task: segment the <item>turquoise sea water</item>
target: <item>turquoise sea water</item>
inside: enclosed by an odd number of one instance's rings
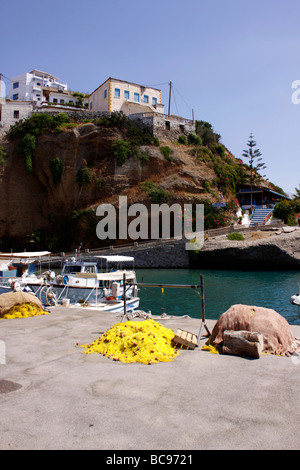
[[[204,274],[205,313],[207,319],[216,319],[232,305],[239,303],[250,305],[261,306],[273,309],[286,318],[290,324],[300,324],[300,308],[290,304],[290,297],[298,292],[298,285],[300,281],[300,271],[236,271],[212,270],[167,269],[136,269],[138,283],[191,284],[200,284],[200,274]],[[146,311],[151,310],[152,314],[161,315],[161,308],[165,308],[164,312],[170,315],[188,315],[194,318],[201,318],[201,298],[191,289],[165,288],[163,293],[161,288],[141,287],[139,291],[140,300],[140,308]]]

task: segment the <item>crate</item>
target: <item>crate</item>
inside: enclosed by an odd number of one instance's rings
[[[175,346],[180,345],[181,345],[189,349],[194,349],[197,345],[197,336],[194,334],[181,329],[178,329],[174,338],[173,339]]]

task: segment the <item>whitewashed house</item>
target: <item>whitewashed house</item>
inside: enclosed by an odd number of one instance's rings
[[[58,78],[51,74],[37,70],[33,70],[30,72],[19,75],[10,79],[9,84],[8,99],[15,101],[32,101],[39,105],[43,101],[45,101],[44,92],[51,89],[57,92],[62,92],[68,89],[67,83],[61,82]]]

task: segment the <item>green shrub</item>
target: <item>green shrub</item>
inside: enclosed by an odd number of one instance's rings
[[[57,133],[63,130],[64,129],[71,129],[77,127],[78,127],[78,123],[72,122],[64,122],[66,123],[62,123],[54,129],[54,132]]]
[[[94,177],[95,177],[93,169],[83,166],[78,171],[76,177],[78,183],[80,187],[90,184]]]
[[[225,150],[223,146],[224,145],[218,144],[212,144],[211,146],[211,150],[215,153],[219,155],[220,157],[224,157],[225,155]]]
[[[32,153],[34,150],[36,146],[36,138],[35,136],[30,134],[26,134],[19,142],[16,149],[18,154],[22,156],[23,157],[27,173],[31,174],[32,172]]]
[[[150,160],[150,159],[149,155],[146,152],[142,151],[143,152],[139,152],[138,157],[141,161],[142,163],[147,162],[151,161]]]
[[[300,201],[295,199],[290,201],[289,201],[285,199],[276,204],[276,205],[273,211],[273,215],[277,218],[283,220],[285,224],[292,225],[296,225],[296,221],[295,216],[296,214],[300,213]]]
[[[230,212],[225,208],[214,208],[210,200],[206,199],[201,199],[195,198],[195,204],[203,204],[204,208],[204,228],[205,230],[218,228],[223,227],[229,225],[231,216]]]
[[[172,157],[171,156],[172,152],[173,154],[173,150],[168,146],[161,146],[160,149],[160,151],[165,158],[166,159],[169,161],[173,161]]]
[[[206,147],[202,147],[198,148],[195,148],[193,154],[194,155],[196,156],[197,160],[205,162],[209,162],[213,160],[214,157],[211,151]]]
[[[287,217],[286,222],[285,220],[286,225],[290,226],[294,226],[298,225],[298,223],[296,219],[295,214],[289,214]]]
[[[183,134],[184,135],[180,135],[178,139],[178,142],[182,144],[187,144],[187,137]]]
[[[6,153],[1,145],[0,146],[0,166],[3,166],[5,162],[4,163],[4,158],[7,157],[7,153]]]
[[[209,181],[205,181],[203,185],[205,190],[209,193],[211,190],[210,184]]]
[[[61,180],[62,175],[64,170],[64,162],[58,157],[54,158],[53,158],[50,163],[50,167],[52,175],[52,179],[55,187],[56,186],[57,186]]]
[[[113,155],[116,160],[117,164],[117,165],[121,166],[127,159],[134,155],[138,155],[138,152],[136,147],[130,142],[129,142],[122,140],[115,140],[113,144]]]
[[[227,235],[227,239],[230,240],[241,241],[245,240],[244,236],[240,233],[236,232],[232,232],[234,233],[230,233]]]
[[[217,143],[220,141],[221,137],[220,135],[215,133],[211,124],[207,122],[203,121],[196,121],[196,134],[200,136],[204,145],[206,146],[210,144]]]
[[[143,182],[141,185],[142,189],[146,192],[151,199],[152,204],[160,204],[167,201],[169,199],[170,195],[168,192],[159,186],[158,186],[151,180],[150,180]]]
[[[54,119],[55,122],[54,123],[59,126],[60,125],[65,123],[69,123],[70,122],[70,118],[69,117],[66,113],[62,112],[61,112],[57,114]]]
[[[97,190],[98,188],[98,190],[102,188],[103,184],[103,179],[100,177],[98,177],[95,181],[95,186]]]
[[[192,145],[202,145],[202,141],[201,137],[192,132],[191,131],[188,135],[188,143]]]

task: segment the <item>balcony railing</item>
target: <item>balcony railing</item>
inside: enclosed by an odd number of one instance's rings
[[[137,118],[141,118],[146,117],[144,118],[151,117],[158,117],[162,118],[166,120],[175,120],[179,122],[180,123],[187,123],[194,124],[194,121],[189,119],[174,115],[168,115],[163,113],[155,112],[141,112],[143,113],[139,113],[131,114],[130,117],[132,118],[136,117]]]

